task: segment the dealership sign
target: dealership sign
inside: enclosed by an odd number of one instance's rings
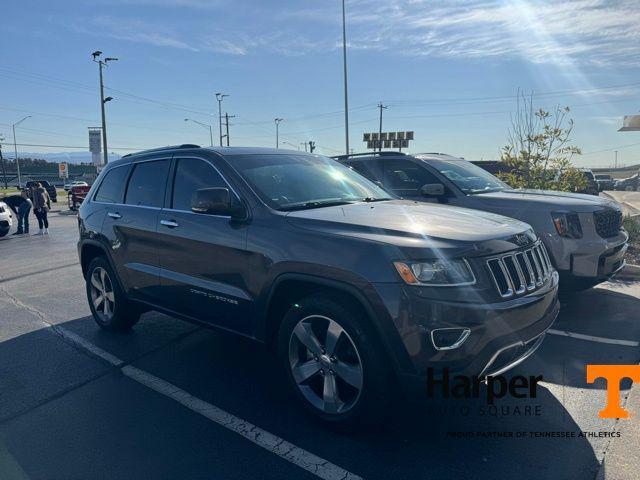
[[[64,162],[58,164],[59,176],[59,178],[67,179],[69,175],[68,172],[68,164]]]
[[[381,132],[363,133],[363,141],[367,143],[367,148],[371,149],[392,148],[401,150],[403,148],[408,148],[410,141],[414,140],[414,131],[403,131],[399,132]]]

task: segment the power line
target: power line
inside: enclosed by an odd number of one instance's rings
[[[15,146],[39,147],[54,148],[62,148],[79,149],[88,150],[88,146],[59,145],[41,144],[19,143],[16,143]],[[155,147],[109,147],[110,150],[140,151],[149,149]],[[4,142],[0,142],[0,145],[5,146],[14,146],[14,143]]]

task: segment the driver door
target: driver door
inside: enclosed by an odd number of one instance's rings
[[[210,161],[203,158],[185,157],[174,159],[168,205],[160,211],[158,228],[161,287],[166,308],[189,316],[201,321],[242,333],[249,333],[249,325],[251,298],[247,290],[248,273],[247,268],[247,223],[234,221],[229,217],[191,211],[192,194],[199,189],[217,187],[228,188],[234,195],[233,190]]]

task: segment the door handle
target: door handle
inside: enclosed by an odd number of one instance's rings
[[[161,224],[170,228],[174,228],[179,226],[179,225],[176,221],[172,220],[161,220],[160,222]]]
[[[123,216],[117,212],[108,212],[108,216],[114,219],[119,219]]]

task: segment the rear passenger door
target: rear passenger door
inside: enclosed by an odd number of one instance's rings
[[[239,202],[239,197],[209,159],[194,157],[179,157],[174,159],[172,178],[173,187],[168,196],[168,206],[161,211],[158,231],[163,297],[166,307],[176,312],[186,314],[199,320],[243,333],[250,333],[250,309],[252,304],[247,285],[250,260],[246,247],[247,237],[247,223],[235,221],[229,217],[193,212],[191,208],[191,197],[197,189],[219,187],[228,188]]]
[[[128,294],[134,298],[155,302],[159,295],[159,272],[157,226],[160,210],[163,205],[168,174],[171,160],[164,158],[136,162],[132,165],[125,191],[123,203],[116,203],[108,206],[104,229],[110,236],[112,254],[117,263]]]

